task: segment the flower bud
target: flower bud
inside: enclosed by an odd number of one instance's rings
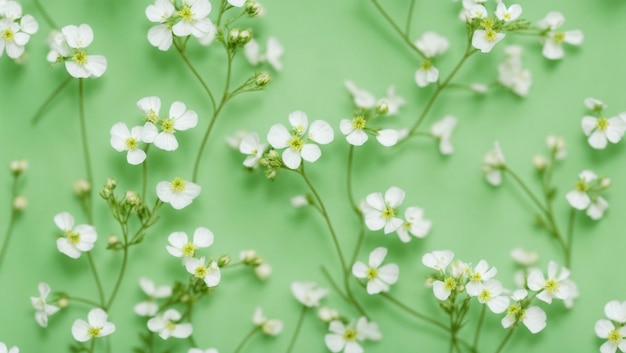
[[[240,31],[238,28],[234,28],[230,30],[228,37],[228,42],[231,44],[237,44],[237,43],[239,39]]]
[[[81,197],[89,193],[91,189],[91,185],[87,180],[83,179],[79,179],[74,182],[73,187],[74,192],[77,196]]]
[[[264,72],[262,73],[260,73],[255,76],[255,83],[257,87],[262,88],[266,87],[271,81],[271,77],[268,73]]]
[[[218,267],[222,268],[228,265],[231,261],[231,256],[229,255],[223,255],[218,258]]]
[[[134,206],[138,206],[140,203],[140,198],[138,194],[134,191],[127,191],[125,196],[125,200],[124,200],[127,205]]]
[[[376,114],[381,115],[386,115],[389,111],[389,106],[387,102],[383,100],[377,104],[377,105],[375,109]]]
[[[25,172],[28,168],[28,161],[24,159],[19,159],[21,160],[15,160],[11,162],[9,166],[10,170],[14,176],[17,176]]]
[[[69,302],[68,298],[64,297],[63,297],[59,299],[57,303],[57,306],[62,309],[65,308],[69,306]]]
[[[256,2],[257,1],[251,0],[246,3],[245,10],[247,14],[251,17],[258,17],[261,10],[261,5]]]
[[[117,185],[117,181],[115,179],[111,178],[107,178],[105,182],[105,186],[104,187],[111,190],[115,189]]]
[[[255,273],[259,279],[263,280],[268,279],[272,272],[272,269],[270,265],[266,263],[262,263],[262,264],[254,268]]]
[[[249,249],[248,250],[244,250],[240,252],[240,257],[239,255],[240,260],[244,262],[245,264],[249,264],[256,258],[256,254],[255,250]]]
[[[473,92],[481,94],[485,94],[487,93],[489,88],[487,85],[480,83],[472,83],[471,85],[470,83],[470,88]]]
[[[545,170],[547,163],[547,159],[542,155],[535,155],[532,160],[534,168],[539,172],[543,172]]]
[[[115,235],[110,235],[107,239],[107,243],[109,246],[113,246],[119,243],[119,238]]]
[[[290,199],[290,202],[293,208],[299,208],[305,206],[309,204],[309,201],[305,195],[296,195]]]
[[[606,189],[611,186],[611,179],[607,177],[603,177],[599,180],[599,184],[601,188]]]
[[[323,321],[327,323],[339,319],[339,314],[337,310],[326,307],[320,307],[317,312],[318,317]]]
[[[237,40],[237,44],[241,45],[242,46],[248,43],[249,43],[252,38],[252,31],[251,29],[248,29],[240,31]]]
[[[28,199],[24,196],[18,196],[14,198],[13,203],[13,209],[16,211],[20,212],[26,209],[26,208],[28,204]]]

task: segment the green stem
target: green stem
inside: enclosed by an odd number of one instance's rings
[[[407,38],[410,36],[410,29],[413,16],[413,13],[415,4],[415,0],[411,0],[409,8],[407,17],[406,26],[404,34]]]
[[[39,0],[34,0],[35,5],[37,8],[41,13],[44,20],[51,28],[52,29],[57,29],[59,28],[52,19],[51,17],[45,9],[41,4]]]
[[[208,95],[212,104],[214,111],[216,108],[216,103],[212,93],[210,89],[206,83],[198,72],[190,61],[185,52],[183,48],[174,40],[174,45],[184,61],[197,79],[200,83],[205,91]]]
[[[54,99],[57,95],[61,93],[66,86],[74,79],[70,76],[63,80],[60,85],[55,88],[52,92],[41,105],[39,109],[36,112],[31,119],[31,122],[33,125],[36,124],[43,115],[44,112],[49,105]]]
[[[495,352],[496,353],[500,353],[508,341],[511,337],[516,327],[517,326],[513,326],[509,331],[507,335],[505,336],[503,340],[500,344]]]
[[[415,46],[407,35],[402,30],[399,26],[383,8],[377,0],[371,0],[377,9],[403,40],[406,44],[422,58],[426,58],[425,57],[424,53]]]
[[[234,353],[240,353],[240,352],[243,348],[245,345],[255,333],[259,331],[260,327],[261,326],[255,326],[242,340],[235,350]]]
[[[78,302],[89,305],[95,307],[100,307],[102,303],[98,303],[94,301],[78,297],[66,296],[65,298],[69,301],[73,301]]]
[[[511,169],[505,166],[504,165],[503,171],[509,174],[530,198],[541,211],[543,213],[546,215],[550,214],[546,207],[544,206],[530,189],[516,173]]]
[[[84,99],[83,78],[79,78],[79,115],[81,135],[84,155],[85,162],[86,166],[87,180],[91,186],[89,190],[84,197],[86,198],[85,205],[87,216],[89,223],[93,225],[93,214],[91,204],[92,197],[91,197],[94,184],[93,181],[93,175],[88,144],[88,140],[86,122],[84,108]]]
[[[302,326],[304,320],[305,314],[308,308],[307,306],[303,306],[302,310],[301,311],[300,316],[298,320],[296,328],[292,337],[292,339],[287,350],[287,353],[291,353],[292,352],[296,342]]]
[[[206,145],[214,125],[217,120],[218,116],[225,104],[230,98],[229,91],[230,84],[232,71],[232,62],[234,57],[228,50],[227,44],[225,44],[226,49],[228,54],[227,69],[227,74],[225,86],[222,98],[217,108],[214,107],[214,112],[207,129],[203,137],[194,165],[192,177],[192,182],[196,182],[200,163]]]
[[[92,339],[90,344],[89,351],[87,352],[92,353],[93,353],[95,348],[95,344],[96,340],[94,339]]]
[[[361,212],[357,204],[354,199],[353,195],[352,186],[352,173],[353,165],[354,145],[350,145],[348,156],[347,167],[347,187],[346,187],[348,195],[349,200],[352,207],[356,214],[360,216]]]
[[[446,325],[435,320],[431,318],[424,314],[420,313],[401,302],[389,294],[384,292],[380,293],[380,297],[381,296],[398,307],[402,309],[415,317],[425,321],[433,325],[442,329],[448,333],[449,329]]]
[[[329,282],[335,291],[336,292],[341,296],[344,301],[349,302],[350,302],[350,300],[343,292],[338,285],[334,280],[330,274],[330,272],[324,267],[321,268],[323,274]]]
[[[474,341],[472,347],[472,352],[476,352],[478,348],[478,343],[485,314],[486,310],[486,305],[483,305],[483,307],[481,313],[476,329],[474,337]]]
[[[17,211],[12,207],[11,215],[9,221],[2,246],[0,250],[0,269],[2,266],[2,264],[6,255],[6,253],[11,238],[12,232],[16,218],[17,214]]]
[[[147,194],[148,173],[147,158],[146,159],[142,164],[142,198],[143,202],[145,202]],[[149,150],[150,145],[148,144],[144,150],[144,151],[147,155],[148,148]]]
[[[128,245],[129,244],[125,243],[123,249],[123,256],[121,268],[114,288],[112,292],[108,302],[105,308],[107,308],[104,310],[109,310],[112,304],[113,303],[118,292],[125,274],[126,270],[128,255]]]
[[[364,226],[365,225],[361,224],[361,227],[355,248],[353,254],[352,258],[350,263],[355,264],[364,239],[365,231]],[[363,223],[363,221],[361,218],[361,223]]]
[[[97,289],[100,301],[100,305],[99,306],[103,308],[106,308],[105,304],[105,300],[103,288],[92,256],[90,252],[87,252],[87,257]]]
[[[576,209],[572,208],[570,212],[567,231],[567,250],[565,253],[565,266],[569,269],[571,269],[571,255],[573,244],[573,235],[574,225],[576,214]]]

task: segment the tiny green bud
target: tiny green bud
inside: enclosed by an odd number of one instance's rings
[[[218,267],[222,268],[228,265],[231,261],[231,256],[229,255],[223,255],[218,258]]]
[[[607,177],[603,177],[599,180],[599,184],[602,189],[607,189],[611,184],[611,179]]]
[[[107,243],[109,246],[113,246],[119,243],[119,238],[115,235],[110,235],[107,239]]]
[[[57,303],[57,306],[62,309],[68,307],[69,305],[69,301],[67,297],[63,297],[59,299]]]
[[[24,196],[17,196],[13,201],[13,209],[16,211],[20,212],[26,209],[28,202],[27,198]]]
[[[230,30],[228,37],[228,42],[231,44],[237,44],[237,43],[239,39],[240,30],[238,28],[234,28]]]
[[[265,174],[267,179],[273,180],[274,179],[277,177],[277,171],[274,169],[268,169]]]
[[[376,111],[376,114],[381,115],[386,115],[389,111],[389,106],[387,102],[383,100],[377,104],[375,111]]]
[[[187,302],[191,299],[190,298],[188,294],[183,294],[180,298],[180,302],[183,303]]]
[[[117,181],[115,179],[111,178],[107,178],[105,182],[105,186],[104,187],[111,190],[115,189],[117,185]]]
[[[237,44],[242,46],[248,43],[249,43],[252,38],[252,31],[251,29],[248,29],[240,31],[237,40]]]
[[[262,72],[264,73],[260,73],[255,76],[255,83],[257,87],[262,88],[266,87],[271,81],[271,76],[268,74],[270,73]]]
[[[10,163],[9,168],[13,175],[17,176],[25,172],[28,168],[28,161],[24,159],[19,159],[21,160],[15,160]]]
[[[73,185],[73,189],[76,195],[80,197],[87,195],[91,190],[91,185],[87,180],[83,179],[78,179],[80,180],[75,181]]]
[[[251,0],[246,3],[245,10],[247,14],[251,17],[258,17],[261,11],[261,7],[256,1],[252,0]]]
[[[127,191],[125,197],[125,203],[131,206],[138,206],[140,203],[140,198],[138,194],[134,191]]]

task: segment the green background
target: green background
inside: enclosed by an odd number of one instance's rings
[[[544,307],[548,315],[548,328],[535,336],[520,328],[504,351],[508,352],[547,351],[594,352],[602,343],[592,329],[608,300],[626,300],[626,282],[623,275],[625,192],[624,148],[622,143],[595,152],[587,144],[580,127],[585,97],[592,96],[606,101],[610,117],[625,109],[622,88],[626,75],[623,56],[626,52],[626,2],[618,0],[549,1],[521,1],[525,18],[534,21],[557,9],[567,17],[563,29],[582,29],[586,40],[580,48],[567,47],[564,60],[554,62],[543,59],[537,38],[508,36],[488,55],[475,54],[461,70],[455,82],[494,82],[505,44],[524,44],[524,65],[533,71],[533,87],[524,100],[500,88],[483,97],[458,89],[444,92],[427,118],[425,127],[449,113],[460,119],[453,138],[456,149],[451,157],[442,157],[431,139],[415,139],[397,148],[386,149],[372,142],[355,151],[354,186],[356,198],[397,185],[407,192],[404,206],[419,205],[434,224],[428,238],[402,245],[395,235],[368,232],[359,258],[362,262],[376,245],[389,247],[388,260],[400,264],[400,279],[390,293],[414,307],[445,321],[431,290],[423,287],[428,270],[421,265],[421,255],[432,250],[451,249],[460,260],[476,263],[482,258],[498,268],[498,277],[506,287],[513,287],[514,266],[508,254],[516,246],[538,250],[543,270],[550,259],[563,263],[558,245],[533,224],[535,210],[527,197],[506,177],[503,186],[495,189],[486,183],[480,167],[484,155],[499,139],[508,164],[539,191],[530,160],[535,153],[546,153],[545,138],[549,133],[565,136],[569,157],[555,169],[557,187],[556,218],[564,226],[569,210],[563,195],[574,186],[579,171],[591,169],[614,180],[605,197],[611,205],[603,220],[594,223],[581,213],[576,222],[572,274],[582,293],[572,310],[565,310],[560,302]],[[283,1],[265,0],[266,16],[259,20],[245,20],[264,45],[266,37],[274,34],[285,47],[283,72],[272,72],[273,81],[267,91],[238,97],[226,107],[207,146],[199,175],[202,193],[188,208],[178,212],[164,205],[161,220],[141,246],[132,248],[128,272],[109,317],[118,327],[111,340],[115,352],[130,352],[146,322],[132,313],[133,305],[144,298],[136,282],[143,275],[163,284],[186,279],[186,270],[164,250],[169,232],[184,231],[191,235],[197,226],[206,226],[215,233],[215,244],[203,253],[215,257],[227,253],[237,257],[239,250],[253,248],[273,266],[273,276],[262,283],[247,269],[225,270],[217,292],[199,305],[193,321],[196,339],[201,348],[215,347],[221,352],[231,352],[252,326],[251,319],[255,306],[286,323],[283,333],[276,338],[254,337],[244,352],[273,352],[286,350],[301,308],[288,289],[295,280],[314,280],[329,287],[319,268],[323,265],[338,272],[338,261],[323,220],[312,208],[292,209],[289,198],[306,192],[306,185],[294,173],[282,173],[275,182],[265,181],[261,173],[247,173],[241,166],[243,157],[224,143],[224,138],[242,128],[264,135],[274,123],[286,124],[289,112],[303,109],[311,120],[324,119],[335,128],[335,142],[322,148],[322,158],[306,170],[323,198],[345,249],[352,248],[359,226],[344,195],[348,145],[338,131],[339,119],[351,117],[353,105],[342,84],[347,79],[381,97],[391,83],[407,101],[399,116],[385,120],[394,127],[411,126],[435,87],[417,88],[413,78],[419,61],[366,0]],[[67,75],[63,67],[52,67],[45,61],[48,27],[30,1],[22,1],[24,10],[39,19],[40,29],[27,46],[28,63],[19,66],[5,56],[0,59],[0,166],[18,158],[27,158],[31,166],[19,187],[30,203],[17,224],[7,257],[0,271],[0,341],[19,346],[21,352],[63,351],[72,340],[70,326],[76,318],[85,318],[89,308],[77,304],[51,317],[48,330],[37,326],[29,298],[37,294],[37,282],[47,281],[54,290],[96,299],[96,293],[85,256],[75,261],[56,251],[53,215],[69,210],[80,224],[85,222],[71,184],[85,175],[78,121],[78,89],[75,81],[59,96],[36,127],[29,121],[39,104]],[[58,25],[90,23],[96,36],[89,53],[105,55],[110,65],[102,78],[85,81],[89,141],[97,190],[107,177],[116,177],[121,191],[140,187],[141,167],[131,166],[109,145],[109,129],[115,122],[137,123],[141,115],[135,104],[142,96],[157,95],[163,100],[163,112],[177,99],[199,113],[199,127],[177,135],[182,146],[173,154],[153,149],[149,153],[150,185],[179,176],[190,179],[193,160],[212,111],[205,95],[174,49],[162,53],[147,42],[146,34],[151,25],[143,15],[149,1],[114,1],[50,0],[44,4]],[[367,352],[440,352],[448,350],[448,337],[378,298],[357,294],[381,329],[383,341],[364,344]],[[447,1],[417,1],[411,36],[413,40],[429,29],[450,38],[450,51],[437,61],[442,76],[447,74],[464,51],[465,28],[457,18],[460,4]],[[105,237],[118,231],[103,202],[96,197],[96,226],[100,238],[93,252],[107,289],[111,290],[122,254],[105,251]],[[212,87],[220,93],[225,69],[224,49],[216,42],[208,48],[190,44],[189,56]],[[309,312],[295,352],[324,352],[327,328]],[[493,352],[505,333],[499,323],[501,315],[487,315],[480,352]],[[9,212],[10,174],[0,176],[1,224],[6,224]],[[395,19],[404,22],[409,1],[381,1]],[[332,292],[323,303],[338,308],[345,316],[356,317],[357,313]],[[236,83],[254,72],[241,55],[234,62]],[[187,342],[169,339],[162,347],[186,353]],[[479,312],[475,306],[462,336],[469,338]]]

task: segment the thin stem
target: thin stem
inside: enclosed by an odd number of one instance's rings
[[[66,296],[68,297],[64,297],[69,301],[73,301],[82,303],[95,307],[100,307],[101,305],[102,304],[91,300],[78,297]]]
[[[507,335],[506,335],[501,343],[498,347],[495,353],[500,353],[512,335],[516,327],[517,326],[513,326],[509,331]]]
[[[237,347],[234,352],[234,353],[238,353],[242,350],[245,345],[254,334],[259,331],[259,326],[255,326],[243,339]]]
[[[94,339],[92,339],[91,342],[88,353],[93,353],[95,348],[95,344],[96,340]]]
[[[91,198],[93,186],[93,175],[88,144],[88,140],[84,107],[84,99],[83,78],[79,78],[79,118],[83,149],[87,176],[87,180],[91,186],[91,187],[85,196],[86,200],[85,202],[86,208],[87,217],[90,223],[93,224],[93,216],[91,204]]]
[[[352,264],[356,263],[356,258],[357,260],[358,255],[364,239],[365,230],[363,224],[361,224],[361,228],[357,239],[357,243],[354,250],[352,258],[350,263]]]
[[[94,278],[96,285],[100,301],[100,306],[104,308],[106,307],[105,304],[105,300],[103,288],[92,256],[90,252],[87,252],[87,258]]]
[[[411,36],[410,35],[410,29],[413,16],[413,13],[415,4],[415,0],[411,0],[408,12],[405,30],[404,35],[407,37]]]
[[[0,269],[1,267],[3,262],[6,255],[6,253],[12,234],[12,232],[16,218],[17,214],[17,211],[13,208],[12,207],[11,215],[8,224],[7,229],[5,233],[5,237],[0,250]]]
[[[444,330],[444,331],[448,332],[449,328],[444,324],[437,321],[431,318],[424,314],[420,313],[401,302],[389,294],[384,292],[380,293],[380,297],[381,296],[405,311],[414,316]]]
[[[36,124],[43,115],[44,112],[49,105],[54,99],[57,95],[61,93],[66,86],[74,79],[70,76],[63,80],[60,85],[55,88],[52,92],[41,105],[39,109],[36,112],[31,119],[31,122],[33,125]]]
[[[383,8],[377,0],[371,0],[377,9],[381,14],[393,28],[409,47],[411,49],[417,53],[421,58],[425,58],[424,53],[415,46],[411,41],[407,34],[405,34],[399,26]]]
[[[483,307],[481,313],[476,329],[474,337],[474,341],[472,347],[472,351],[477,351],[478,347],[478,343],[484,318],[486,310],[486,305],[483,305]]]
[[[353,196],[352,185],[352,177],[353,161],[354,149],[354,145],[350,145],[348,156],[347,167],[347,187],[346,187],[350,203],[353,209],[359,216],[361,213],[355,201]]]
[[[228,50],[227,44],[225,44],[228,55],[227,68],[227,76],[222,98],[216,110],[214,104],[214,112],[207,129],[203,137],[196,159],[193,170],[192,179],[193,183],[197,181],[197,176],[200,163],[205,147],[218,116],[225,104],[230,98],[229,91],[230,84],[232,71],[232,66],[233,56]]]
[[[565,266],[570,269],[571,269],[571,255],[573,244],[573,235],[574,225],[576,214],[576,209],[572,208],[570,212],[567,231],[567,250],[565,253]]]
[[[302,310],[300,314],[294,334],[287,350],[287,353],[291,353],[292,352],[296,342],[302,326],[304,320],[305,314],[308,308],[307,306],[303,306]]]
[[[125,274],[126,270],[128,255],[128,244],[124,244],[123,251],[123,256],[121,268],[114,288],[112,292],[108,302],[105,308],[107,308],[104,310],[108,310],[111,306],[118,292]]]
[[[324,267],[321,268],[323,275],[324,275],[330,283],[334,290],[345,300],[343,301],[350,302],[349,298],[345,295],[338,285],[334,280],[330,274],[330,272]]]
[[[216,108],[216,103],[212,93],[210,89],[193,65],[190,61],[183,49],[178,43],[174,41],[174,45],[184,61],[187,65],[194,75],[198,80],[209,97],[214,111]]]
[[[547,209],[539,200],[522,179],[511,169],[505,166],[504,165],[503,171],[509,174],[524,191],[541,211],[542,212],[547,215],[551,213]]]
[[[57,29],[59,28],[45,9],[41,4],[39,0],[34,0],[35,5],[37,8],[41,13],[43,17],[45,22],[52,28],[50,29]]]

